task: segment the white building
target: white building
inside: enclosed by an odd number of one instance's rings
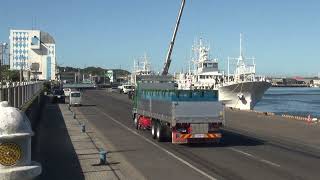
[[[56,69],[55,42],[52,36],[45,32],[38,30],[10,30],[10,34],[9,38],[10,42],[10,70],[22,70],[26,72],[31,72],[31,79],[48,80],[56,80]]]

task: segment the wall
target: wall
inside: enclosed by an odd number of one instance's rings
[[[23,108],[22,111],[25,112],[31,123],[33,131],[35,131],[37,125],[41,117],[42,108],[43,108],[46,102],[46,96],[45,96],[42,94],[33,99],[33,103],[32,101],[28,106],[28,107]]]

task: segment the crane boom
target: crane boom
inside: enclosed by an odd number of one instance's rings
[[[172,39],[169,46],[169,50],[168,50],[165,62],[162,73],[162,75],[167,75],[168,73],[171,62],[171,56],[175,40],[176,36],[179,26],[181,18],[185,4],[185,1],[187,0],[182,0],[182,1],[179,13],[176,24],[172,38]]]

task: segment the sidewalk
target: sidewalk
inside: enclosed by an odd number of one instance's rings
[[[108,151],[104,147],[103,143],[97,138],[96,134],[89,124],[87,123],[86,119],[81,117],[82,116],[76,113],[76,119],[73,118],[72,110],[74,113],[75,109],[71,107],[71,111],[67,109],[69,108],[64,104],[60,104],[59,106],[62,113],[64,117],[67,128],[74,148],[81,166],[83,175],[86,180],[102,180],[111,179],[109,180],[125,179],[124,175],[122,174],[118,165],[121,162],[114,161],[110,155],[107,155],[107,165],[99,165],[99,151],[102,150]],[[85,124],[86,133],[81,132],[82,127],[80,125]]]
[[[89,179],[87,180],[110,179],[125,179],[117,166],[118,162],[113,162],[111,158],[107,156],[108,165],[99,165],[99,151],[101,147],[103,150],[103,145],[96,137],[94,132],[89,128],[86,133],[81,133],[81,119],[73,119],[72,111],[69,111],[66,104],[54,104],[46,103],[39,126],[37,128],[36,136],[34,139],[34,144],[32,152],[32,159],[41,163],[43,170],[41,175],[36,179],[45,180],[55,180],[57,179],[62,180],[66,179],[69,180],[73,179],[80,180]]]

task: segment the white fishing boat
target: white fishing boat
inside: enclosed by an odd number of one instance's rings
[[[312,82],[310,86],[315,88],[319,88],[320,86],[320,79],[314,79],[316,80],[312,80]]]
[[[151,66],[151,62],[150,64],[149,59],[147,55],[145,53],[145,55],[137,60],[134,61],[133,71],[132,71],[130,79],[130,84],[136,86],[137,84],[137,83],[141,77],[142,76],[151,75],[155,74],[153,70],[152,72]]]
[[[227,80],[225,84],[219,88],[219,99],[225,102],[226,106],[231,107],[237,108],[245,110],[252,110],[256,104],[260,101],[266,90],[271,87],[271,83],[266,81],[264,77],[260,77],[256,76],[256,71],[255,58],[245,58],[242,47],[242,34],[240,34],[240,54],[238,58],[228,58],[228,71]],[[237,61],[235,70],[234,74],[230,75],[229,70],[230,72],[230,60],[235,60]],[[247,64],[247,60],[252,60],[252,64]]]
[[[256,76],[256,67],[254,61],[254,58],[245,58],[242,49],[242,36],[240,33],[240,56],[237,58],[228,58],[228,71],[227,75],[222,71],[219,70],[218,63],[218,59],[209,57],[210,48],[200,39],[198,43],[193,48],[194,56],[192,60],[193,68],[192,71],[190,65],[188,73],[179,73],[175,75],[179,90],[180,89],[219,89],[219,100],[224,102],[227,107],[240,108],[238,109],[246,110],[253,109],[257,102],[261,99],[265,92],[272,84],[264,80],[265,78]],[[230,74],[230,60],[235,60],[236,62],[234,73]],[[253,63],[249,66],[246,61],[251,59]]]
[[[178,89],[216,89],[220,86],[223,79],[224,73],[219,71],[218,64],[218,58],[210,58],[209,55],[210,48],[202,39],[198,39],[200,40],[192,47],[193,52],[193,56],[191,61],[189,65],[189,71],[186,73],[179,73],[175,75],[178,86]]]

